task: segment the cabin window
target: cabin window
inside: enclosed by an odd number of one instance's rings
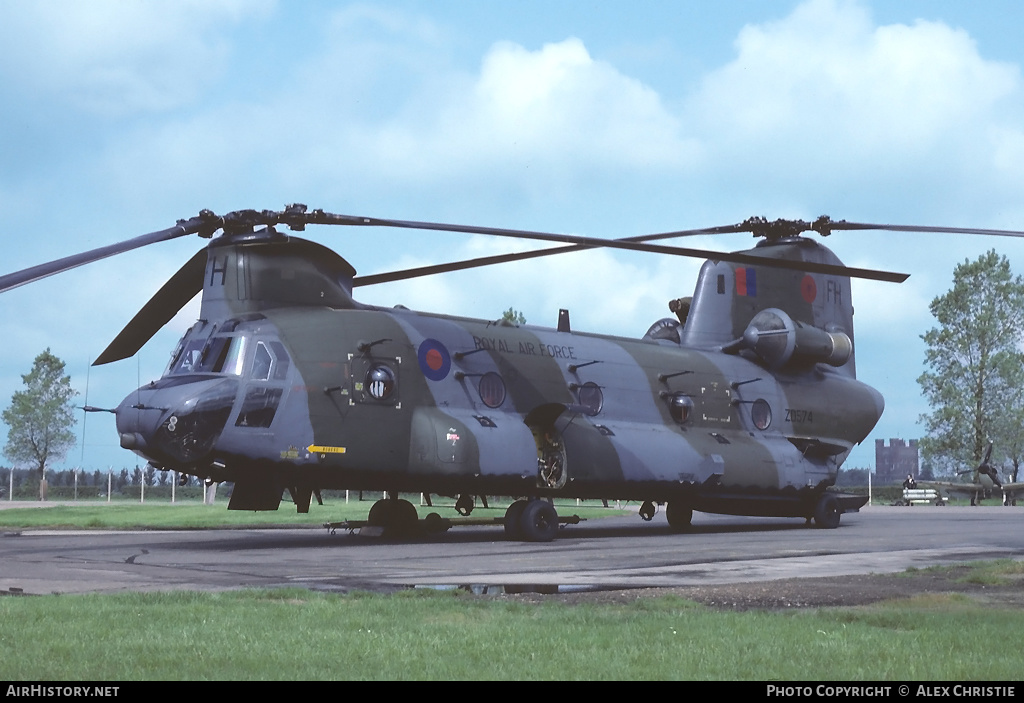
[[[759,430],[766,430],[770,426],[772,419],[772,414],[770,405],[763,399],[757,399],[751,406],[751,416],[754,426]]]
[[[693,411],[694,404],[692,399],[689,395],[681,393],[677,393],[669,396],[668,401],[670,414],[675,421],[681,425],[686,423],[689,419]]]
[[[603,392],[599,385],[589,380],[581,386],[577,391],[580,404],[586,409],[587,414],[593,416],[599,414],[603,408]]]
[[[376,400],[387,400],[393,395],[396,384],[396,378],[393,370],[385,364],[374,364],[367,373],[365,387],[370,396]]]
[[[497,408],[504,402],[506,395],[506,387],[500,375],[495,372],[486,372],[480,379],[478,387],[478,391],[482,402],[489,408]]]

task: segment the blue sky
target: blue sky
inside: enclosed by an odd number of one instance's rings
[[[1019,41],[1024,5],[1017,2],[860,2],[836,0],[732,2],[301,2],[70,2],[6,0],[0,30],[0,200],[3,273],[168,226],[201,210],[276,209],[295,201],[341,213],[554,231],[608,237],[735,223],[753,215],[900,223],[1024,229],[1024,48]],[[127,254],[0,295],[0,403],[5,405],[38,353],[48,347],[64,360],[83,401],[111,408],[138,385],[159,376],[176,341],[198,313],[191,304],[135,358],[89,371],[88,363],[202,242],[190,237]],[[571,308],[575,329],[637,337],[667,312],[666,301],[690,293],[699,263],[649,255],[600,251],[359,290],[366,302],[491,318],[512,304],[533,323],[554,325],[559,307]],[[846,264],[912,273],[903,285],[856,282],[855,289],[858,376],[883,392],[888,408],[875,433],[847,465],[873,466],[873,438],[919,436],[922,335],[932,324],[927,302],[949,289],[954,265],[994,247],[1024,273],[1024,242],[951,236],[847,233],[827,242]],[[305,235],[333,247],[363,274],[508,250],[509,243],[466,236],[322,229]],[[111,416],[90,415],[84,440],[63,465],[134,466],[135,455],[119,448]],[[749,247],[750,237],[736,234],[686,245],[733,250]]]

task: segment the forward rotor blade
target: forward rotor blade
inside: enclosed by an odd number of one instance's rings
[[[892,282],[903,282],[909,275],[811,262],[776,259],[741,253],[732,253],[648,244],[636,241],[622,240],[613,240],[521,230],[424,222],[382,219],[332,214],[314,210],[307,221],[314,223],[359,226],[373,226],[444,231],[576,244],[589,248],[603,247],[690,257],[750,265],[827,274]],[[736,225],[698,230],[686,230],[687,233],[706,234],[750,231],[743,225]],[[670,234],[665,232],[664,237],[668,238]]]
[[[131,357],[165,325],[173,318],[175,314],[197,294],[202,291],[208,251],[204,248],[199,251],[180,269],[171,277],[122,330],[93,363],[96,366]]]
[[[524,260],[593,249],[597,247],[578,244],[476,258],[443,264],[425,266],[378,274],[354,277],[353,287],[365,286],[410,279],[425,276]],[[642,242],[720,232],[710,232],[706,229],[700,229],[636,236],[622,239],[621,241]]]
[[[0,277],[0,293],[95,261],[155,243],[197,233],[211,233],[218,227],[221,219],[205,210],[199,216],[186,220],[181,220],[173,227],[143,235],[115,244],[109,245],[42,264]]]

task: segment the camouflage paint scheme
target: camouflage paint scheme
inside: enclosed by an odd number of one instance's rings
[[[361,305],[352,298],[353,268],[335,253],[315,243],[265,230],[242,236],[216,238],[206,249],[201,320],[185,335],[165,376],[129,395],[116,411],[121,444],[158,466],[220,481],[236,482],[231,509],[277,509],[283,489],[290,489],[300,511],[308,508],[311,491],[326,488],[480,495],[553,496],[657,501],[708,512],[811,517],[850,449],[865,438],[882,414],[881,394],[855,379],[852,308],[849,277],[709,261],[702,267],[686,321],[660,320],[642,340]],[[755,256],[842,264],[827,248],[799,236],[750,249]],[[198,277],[202,260],[198,264],[180,275]]]

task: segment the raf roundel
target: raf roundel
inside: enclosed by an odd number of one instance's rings
[[[437,340],[428,338],[421,343],[418,349],[418,360],[421,371],[429,380],[440,381],[447,377],[451,367],[451,357],[445,346]]]
[[[804,300],[808,303],[812,303],[815,301],[817,294],[817,288],[815,280],[811,275],[807,274],[803,278],[801,282],[801,294]]]

